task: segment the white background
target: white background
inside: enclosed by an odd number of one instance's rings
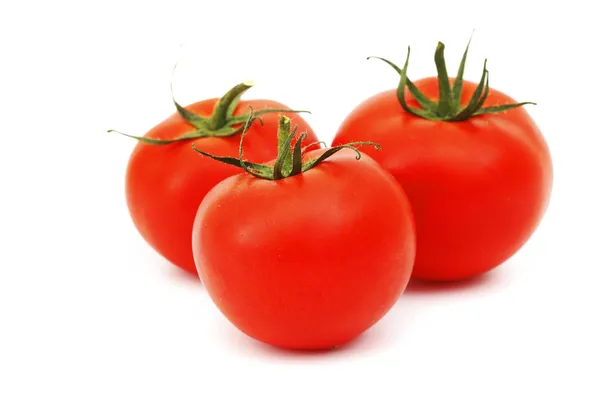
[[[260,1],[60,2],[3,2],[0,8],[0,175],[0,399],[220,399],[224,398],[307,399],[359,398],[366,399],[506,399],[527,398],[600,399],[598,310],[600,173],[596,43],[600,34],[591,2],[486,2],[362,1],[357,3]],[[402,63],[411,44],[410,76],[415,79],[434,73],[433,52],[438,39],[446,43],[449,68],[454,72],[473,28],[474,36],[465,78],[478,80],[484,58],[489,58],[490,84],[520,100],[539,102],[528,108],[549,141],[555,165],[555,191],[544,221],[526,247],[499,269],[472,283],[431,288],[411,285],[388,315],[356,341],[331,353],[297,353],[278,350],[251,340],[232,327],[213,305],[203,287],[163,260],[144,243],[130,221],[124,199],[124,170],[135,141],[105,131],[112,128],[139,135],[175,111],[168,92],[172,69],[179,62],[174,80],[175,96],[183,104],[222,94],[231,86],[249,78],[257,83],[245,98],[272,97],[292,107],[312,110],[307,118],[321,138],[329,142],[343,117],[365,97],[395,86],[398,80],[391,68],[366,56],[380,55]]]

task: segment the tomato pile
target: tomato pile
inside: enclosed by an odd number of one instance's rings
[[[455,77],[449,77],[444,58],[444,45],[439,42],[434,56],[438,76],[411,81],[408,76],[410,48],[402,69],[389,60],[378,58],[399,73],[398,87],[367,98],[342,121],[330,146],[322,143],[299,113],[274,100],[240,100],[252,85],[249,81],[234,87],[219,99],[208,99],[184,107],[175,102],[177,112],[140,137],[126,135],[138,140],[126,170],[126,200],[133,222],[146,242],[174,265],[198,276],[219,310],[239,330],[261,342],[289,349],[328,349],[350,342],[379,321],[401,297],[410,280],[445,282],[473,278],[494,269],[515,254],[535,232],[549,204],[554,173],[549,149],[541,132],[523,106],[490,85],[485,62],[479,83],[463,80],[468,44]]]

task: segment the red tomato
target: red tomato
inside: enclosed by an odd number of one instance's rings
[[[295,349],[326,349],[343,344],[358,336],[383,317],[403,292],[410,277],[415,251],[414,223],[407,198],[396,180],[367,155],[357,162],[353,151],[343,149],[325,161],[305,172],[278,180],[261,179],[243,172],[217,184],[207,195],[199,207],[193,230],[193,248],[199,274],[210,296],[227,319],[243,332],[257,340],[279,347]],[[305,160],[314,159],[326,150],[321,149],[305,153]]]
[[[288,109],[283,104],[270,100],[252,100],[235,103],[250,84],[245,84],[232,89],[224,99],[237,88],[237,99],[230,95],[225,106],[230,106],[236,110],[224,116],[224,121],[212,131],[206,130],[210,136],[185,140],[162,145],[138,143],[131,156],[126,173],[126,200],[133,222],[145,240],[160,254],[175,265],[196,275],[191,245],[191,234],[194,217],[200,203],[208,191],[220,181],[239,172],[235,167],[210,161],[193,151],[192,144],[205,151],[234,156],[238,154],[240,135],[231,133],[244,124],[233,119],[248,112],[250,106],[258,113],[263,109]],[[251,132],[245,146],[245,152],[254,159],[264,161],[274,158],[276,154],[276,138],[270,133],[278,126],[278,116],[274,113],[268,113],[261,116],[263,124],[255,123],[249,128]],[[146,133],[145,138],[170,140],[199,130],[177,112]],[[219,99],[208,99],[185,107],[188,111],[205,118],[216,114],[215,107]],[[318,141],[309,125],[299,114],[283,113],[292,117],[301,130],[307,131],[310,140]],[[229,136],[215,136],[219,134],[229,134]]]
[[[354,109],[341,125],[332,144],[337,145],[356,140],[366,140],[378,142],[383,147],[380,152],[364,149],[401,183],[411,202],[416,223],[418,248],[412,277],[419,280],[446,281],[466,279],[486,272],[501,264],[521,248],[534,232],[545,212],[550,197],[553,177],[551,158],[547,144],[535,123],[523,107],[511,108],[505,111],[485,113],[457,121],[439,118],[432,107],[430,115],[420,116],[412,114],[401,105],[396,90],[389,90],[371,97]],[[449,88],[443,87],[441,93],[438,81],[444,82],[445,64],[440,63],[442,80],[432,77],[413,82],[415,86],[427,97],[436,102]],[[479,84],[465,81],[460,102],[455,104],[456,111],[467,105],[473,94],[478,97],[484,94],[481,84],[487,85],[487,69],[480,85],[480,93],[475,93]],[[513,99],[498,90],[490,89],[481,106],[488,107],[514,103]],[[409,89],[402,87],[408,107],[419,110],[428,109],[417,102]],[[451,88],[463,76],[460,70],[457,78],[448,80]],[[442,56],[439,60],[440,47],[436,53],[436,61],[443,61],[443,45],[440,44]]]

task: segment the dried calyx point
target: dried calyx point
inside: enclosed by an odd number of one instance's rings
[[[243,159],[243,143],[249,127],[258,118],[251,108],[249,116],[243,128],[239,148],[239,158],[219,156],[208,153],[198,149],[192,143],[192,148],[197,152],[218,161],[241,168],[255,177],[270,180],[280,180],[300,174],[313,168],[342,149],[347,148],[355,151],[357,160],[361,159],[361,152],[354,146],[367,145],[373,145],[376,150],[380,150],[380,146],[372,142],[353,142],[338,146],[328,148],[317,157],[303,162],[303,157],[309,149],[319,146],[324,142],[314,142],[307,145],[303,143],[307,136],[306,132],[297,135],[297,126],[291,129],[291,121],[289,117],[281,115],[279,119],[278,136],[278,148],[277,157],[272,165],[254,163]],[[296,137],[296,142],[291,145]]]
[[[465,106],[461,106],[461,101],[463,85],[463,78],[466,60],[471,40],[470,39],[463,55],[453,86],[450,84],[444,56],[445,45],[439,41],[436,49],[434,59],[437,70],[439,97],[437,102],[424,95],[407,76],[407,71],[410,54],[410,47],[409,45],[406,60],[402,69],[390,61],[380,57],[367,57],[382,60],[395,69],[400,76],[400,80],[397,90],[398,99],[403,109],[413,115],[430,120],[447,121],[463,121],[478,115],[499,113],[528,104],[536,104],[532,102],[527,102],[496,105],[488,107],[483,106],[489,92],[489,73],[486,67],[487,59],[484,61],[483,72],[480,80],[470,100]],[[405,98],[405,87],[408,89],[421,108],[409,107]]]
[[[175,101],[171,84],[171,93],[173,101],[178,113],[185,121],[191,125],[191,130],[180,136],[172,139],[149,138],[141,136],[136,136],[113,130],[108,130],[140,141],[146,144],[159,145],[169,144],[175,142],[206,137],[223,137],[235,135],[241,133],[244,129],[245,123],[250,118],[250,114],[246,114],[234,116],[236,108],[240,101],[242,95],[255,84],[253,81],[247,81],[233,87],[223,96],[217,101],[213,109],[212,115],[207,117],[196,114],[188,110]],[[273,108],[266,108],[254,112],[254,117],[269,113],[282,112],[296,113],[305,112],[309,113],[310,111]]]

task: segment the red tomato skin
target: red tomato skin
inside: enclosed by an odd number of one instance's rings
[[[414,222],[408,201],[400,185],[367,155],[357,162],[354,152],[344,149],[320,165],[300,175],[277,181],[256,179],[247,174],[236,175],[218,184],[205,198],[199,208],[194,225],[193,248],[199,274],[210,296],[227,319],[243,332],[261,342],[288,349],[328,349],[351,341],[383,317],[403,292],[409,280],[415,253]],[[308,153],[312,157],[322,149]]]
[[[217,162],[199,154],[192,149],[192,142],[199,149],[215,155],[239,157],[240,134],[227,137],[209,137],[158,146],[138,143],[131,154],[126,172],[126,201],[133,223],[142,236],[156,251],[173,264],[190,273],[197,275],[192,253],[191,236],[194,218],[199,205],[204,197],[217,183],[230,176],[240,173],[240,169]],[[277,132],[279,113],[261,115],[263,124],[257,121],[250,127],[244,142],[244,158],[256,162],[264,162],[277,156]],[[170,139],[190,131],[194,128],[183,120],[179,114],[174,114],[149,130],[146,136],[151,138]],[[251,105],[255,111],[264,108],[288,108],[283,104],[269,100],[251,100],[240,102],[234,115],[242,115],[249,111]],[[210,116],[217,99],[209,99],[186,106],[188,110],[203,116]],[[310,142],[318,140],[308,123],[298,114],[282,113],[292,119],[293,124],[297,124],[299,133],[306,131]]]
[[[528,240],[539,224],[547,208],[552,190],[553,172],[551,156],[546,142],[530,115],[521,107],[500,114],[478,116],[462,122],[447,122],[431,121],[412,116],[401,108],[394,89],[372,96],[354,109],[342,123],[332,143],[333,146],[356,140],[369,140],[381,144],[382,150],[377,153],[366,147],[365,151],[401,183],[411,203],[416,224],[418,248],[412,278],[427,281],[456,281],[475,277],[497,267],[517,252]],[[437,94],[437,78],[428,78],[414,82],[426,95],[434,98]],[[491,88],[485,106],[515,102],[511,97]],[[462,101],[465,105],[476,87],[475,83],[465,81]],[[408,105],[416,107],[417,103],[407,94]]]

